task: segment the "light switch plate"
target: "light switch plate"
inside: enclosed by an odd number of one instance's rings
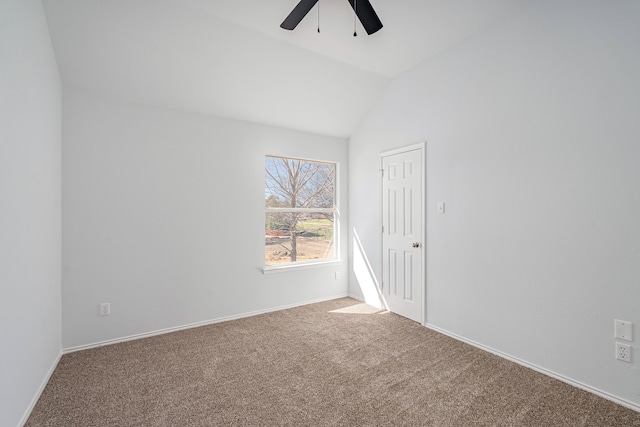
[[[445,212],[445,203],[443,202],[439,202],[437,205],[438,213],[440,214],[444,214]]]
[[[615,319],[615,338],[617,338],[628,341],[632,341],[632,323],[627,321]]]

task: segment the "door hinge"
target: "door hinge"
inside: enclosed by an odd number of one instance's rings
[[[383,178],[384,176],[385,169],[384,171],[384,169],[380,169],[380,171]]]
[[[384,233],[384,226],[382,226],[382,233]]]

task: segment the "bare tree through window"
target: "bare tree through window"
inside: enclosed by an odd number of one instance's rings
[[[265,206],[266,210],[265,233],[265,255],[266,265],[332,258],[335,256],[334,242],[336,206],[335,207],[336,163],[321,162],[288,158],[267,156],[265,160]]]

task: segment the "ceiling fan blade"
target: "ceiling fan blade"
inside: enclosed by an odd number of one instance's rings
[[[383,26],[382,22],[381,22],[371,4],[368,0],[348,0],[366,31],[370,35],[380,30]],[[357,5],[355,2],[357,1]]]
[[[316,4],[319,0],[301,0],[298,4],[281,24],[281,28],[289,30],[293,30]]]

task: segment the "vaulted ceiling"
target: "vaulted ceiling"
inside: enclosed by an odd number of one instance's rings
[[[43,0],[58,64],[64,86],[139,103],[272,125],[322,134],[346,137],[352,134],[393,77],[494,23],[528,0],[370,0],[385,28],[370,36],[357,24],[359,36],[353,38],[354,22],[353,11],[346,0],[319,0],[321,33],[317,33],[319,8],[314,8],[293,32],[278,27],[299,0]]]

